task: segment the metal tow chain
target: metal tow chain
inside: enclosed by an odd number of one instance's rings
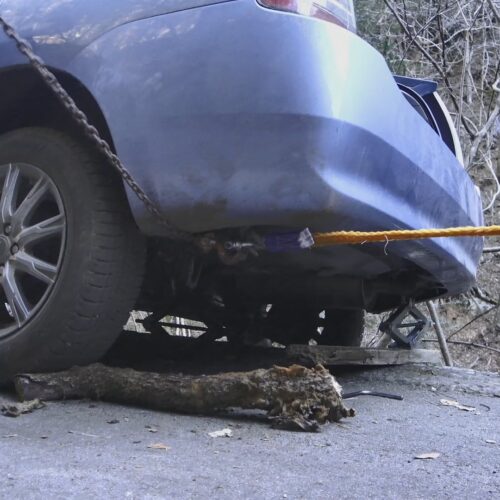
[[[36,71],[81,128],[86,135],[120,175],[123,180],[131,189],[148,210],[166,230],[166,236],[172,239],[189,242],[193,242],[195,238],[189,233],[179,230],[167,219],[161,213],[157,206],[137,183],[116,154],[114,154],[109,144],[100,135],[98,131],[89,121],[85,113],[80,109],[72,98],[60,83],[56,76],[47,66],[40,56],[36,55],[28,41],[20,36],[13,27],[0,16],[0,23],[6,35],[15,42],[17,48],[28,60],[30,64]]]

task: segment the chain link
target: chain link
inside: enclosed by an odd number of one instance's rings
[[[18,50],[26,57],[30,64],[36,71],[77,123],[85,134],[119,174],[123,180],[132,190],[149,212],[163,227],[168,238],[190,242],[194,241],[193,235],[178,229],[167,219],[163,216],[157,206],[137,183],[118,157],[112,150],[107,141],[102,138],[98,131],[89,121],[87,116],[78,106],[61,84],[54,73],[48,69],[42,58],[36,55],[28,41],[20,36],[11,25],[9,25],[0,15],[0,23],[6,35],[15,42]]]

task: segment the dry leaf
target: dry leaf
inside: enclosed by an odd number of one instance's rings
[[[474,407],[463,405],[454,400],[441,399],[440,402],[441,405],[448,406],[456,407],[458,409],[469,412],[476,411],[476,408]]]
[[[417,455],[413,458],[418,459],[434,459],[438,458],[441,454],[437,452],[428,452],[430,453],[425,453]]]
[[[171,449],[171,447],[166,445],[162,443],[156,443],[154,444],[148,445],[147,448],[152,449],[158,450],[162,450],[167,451]]]
[[[209,436],[214,438],[221,437],[232,437],[233,435],[233,433],[231,429],[227,428],[221,430],[215,431],[208,433]]]

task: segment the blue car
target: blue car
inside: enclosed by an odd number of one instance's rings
[[[362,337],[363,311],[382,312],[431,298],[464,292],[473,284],[482,246],[482,238],[435,239],[293,250],[286,239],[316,231],[430,228],[482,224],[481,196],[461,164],[461,152],[454,126],[433,82],[393,76],[381,55],[357,35],[352,0],[3,0],[0,5],[3,30],[0,34],[0,271],[0,380],[22,370],[57,370],[100,358],[118,337],[131,309],[149,312],[144,325],[151,331],[162,331],[163,317],[179,317],[201,322],[202,339],[226,336],[233,342],[269,339],[286,344],[314,339],[325,344],[357,345]],[[66,106],[28,60],[12,34],[25,39],[77,106]],[[106,152],[81,130],[81,112],[127,169],[133,181],[124,182]]]

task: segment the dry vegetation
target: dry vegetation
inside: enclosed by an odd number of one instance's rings
[[[464,165],[482,191],[485,221],[489,224],[500,224],[499,181],[500,151],[500,0],[357,0],[358,29],[361,35],[383,53],[394,73],[409,76],[425,77],[439,82],[441,96],[448,106],[460,135],[464,152]],[[500,343],[498,334],[500,330],[500,253],[488,253],[483,255],[477,287],[465,296],[439,301],[438,306],[445,331],[451,341],[450,348],[457,365],[500,372]],[[488,240],[486,246],[494,246],[499,241]],[[366,334],[373,336],[373,329]]]

